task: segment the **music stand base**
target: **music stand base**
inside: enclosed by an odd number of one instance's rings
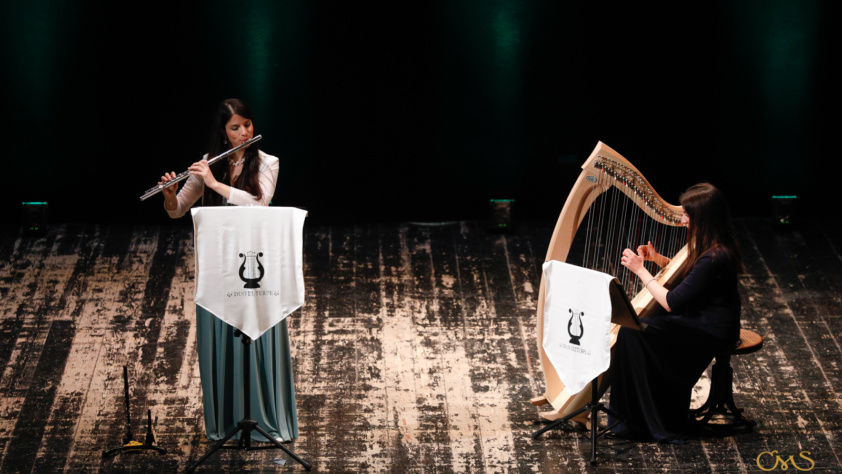
[[[592,400],[583,407],[563,417],[552,422],[546,426],[532,434],[532,439],[537,439],[544,433],[550,430],[555,429],[583,412],[590,411],[591,431],[591,457],[590,464],[595,466],[597,464],[596,457],[597,438],[605,434],[612,428],[622,421],[618,421],[611,425],[600,431],[598,427],[598,413],[603,412],[610,415],[619,420],[621,419],[617,414],[598,401],[598,377],[592,381]]]
[[[277,448],[282,450],[300,464],[309,472],[312,466],[292,452],[258,425],[257,421],[250,418],[250,371],[249,367],[251,339],[239,330],[234,330],[235,337],[240,337],[243,344],[243,358],[244,402],[244,418],[238,422],[237,427],[220,440],[201,457],[187,468],[185,472],[192,472],[215,452],[221,449],[238,449],[246,451],[273,449]],[[269,446],[251,446],[251,431],[256,431],[263,435],[273,445]],[[242,431],[240,439],[233,445],[225,445],[231,438]]]
[[[300,464],[309,472],[311,468],[311,465],[299,457],[260,427],[255,420],[249,419],[244,419],[238,422],[237,428],[220,440],[208,451],[200,458],[186,469],[186,472],[192,472],[209,457],[218,450],[223,449],[238,449],[246,451],[262,450],[273,449],[277,448],[282,450]],[[251,431],[256,431],[263,435],[273,445],[269,446],[251,446]],[[234,435],[241,432],[244,434],[232,445],[225,445]]]

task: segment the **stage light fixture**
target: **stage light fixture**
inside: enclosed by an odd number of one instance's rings
[[[47,202],[22,202],[22,221],[24,234],[29,235],[42,235],[46,234],[48,226],[48,206]]]
[[[504,231],[510,229],[512,226],[512,218],[514,203],[514,199],[490,199],[490,224],[491,230],[498,231]]]
[[[774,220],[775,225],[781,227],[789,227],[794,225],[797,221],[795,217],[796,215],[796,200],[797,196],[793,195],[773,195],[772,200]]]

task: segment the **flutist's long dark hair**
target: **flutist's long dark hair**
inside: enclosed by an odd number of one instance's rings
[[[679,197],[679,201],[689,218],[688,241],[689,255],[687,273],[703,254],[712,251],[721,251],[727,254],[731,264],[738,273],[744,271],[737,242],[735,238],[728,205],[722,192],[712,184],[706,183],[700,183],[689,188]]]
[[[239,99],[231,98],[221,102],[214,117],[208,151],[208,159],[217,156],[231,148],[231,144],[227,142],[227,136],[224,125],[236,114],[250,120],[254,123],[253,115],[249,106]],[[233,187],[247,191],[258,199],[262,198],[262,192],[258,181],[260,165],[259,150],[256,142],[246,148],[244,156],[245,160],[242,171],[234,183]],[[229,184],[228,167],[228,161],[224,158],[210,167],[214,176],[220,183]],[[201,205],[207,206],[222,205],[224,201],[222,196],[205,186]]]

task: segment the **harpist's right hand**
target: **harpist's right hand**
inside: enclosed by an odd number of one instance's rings
[[[660,267],[662,268],[669,264],[670,259],[658,253],[655,249],[650,240],[647,245],[642,245],[637,248],[637,254],[645,260],[652,261]]]
[[[637,254],[641,256],[645,260],[651,261],[655,260],[658,255],[653,246],[650,240],[647,245],[638,246],[637,250]]]

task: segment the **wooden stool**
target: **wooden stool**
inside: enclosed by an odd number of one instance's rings
[[[731,355],[741,355],[756,352],[762,348],[763,340],[759,334],[749,330],[741,329],[740,337],[735,348],[725,353],[716,356],[716,361],[712,369],[711,384],[708,400],[699,408],[692,411],[692,415],[699,427],[705,426],[715,414],[724,414],[733,417],[732,423],[709,425],[712,427],[734,429],[744,429],[749,432],[756,423],[742,414],[742,409],[736,407],[733,397],[733,370],[730,364]]]

